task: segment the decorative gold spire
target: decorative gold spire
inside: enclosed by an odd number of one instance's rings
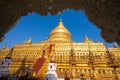
[[[93,43],[93,41],[94,40],[90,39],[90,42]]]
[[[11,58],[13,51],[13,47],[10,51],[10,52],[7,56],[6,54],[6,58],[12,59]]]
[[[51,59],[51,62],[55,62],[54,54]]]
[[[32,37],[30,37],[28,41],[24,42],[24,44],[31,44],[32,42]]]
[[[62,18],[61,17],[60,22],[62,22]]]
[[[62,21],[62,19],[60,19],[60,21],[57,26],[53,31],[51,31],[49,38],[49,40],[62,41],[64,42],[65,41],[69,42],[72,41],[70,32],[66,29]]]
[[[54,55],[52,55],[50,61],[52,63],[56,63]]]
[[[104,42],[103,43],[106,49],[108,49],[107,44],[108,43]]]
[[[93,42],[91,38],[91,40],[86,36],[88,35],[85,35],[84,42],[85,43],[92,43]]]
[[[97,39],[97,43],[100,43],[99,39],[98,41]]]
[[[118,48],[118,46],[116,42],[112,43],[114,44],[114,48]]]
[[[6,45],[4,45],[2,49],[6,49]]]
[[[55,60],[53,55],[52,60],[53,62]]]
[[[28,41],[30,43],[32,43],[32,37],[30,37]]]
[[[10,45],[8,45],[8,48],[10,48]]]
[[[84,43],[88,42],[89,38],[88,40],[87,34],[86,36],[85,34]]]
[[[86,41],[88,38],[88,36],[86,34],[85,37]]]

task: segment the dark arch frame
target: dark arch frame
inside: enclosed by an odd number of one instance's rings
[[[41,15],[47,15],[49,13],[53,14],[51,15],[56,15],[61,12],[65,11],[67,9],[81,10],[85,10],[86,14],[87,15],[89,20],[94,23],[97,27],[101,29],[101,35],[105,40],[105,41],[109,42],[113,42],[114,41],[118,42],[119,45],[120,43],[120,27],[119,29],[120,23],[120,10],[119,6],[120,4],[120,0],[86,0],[1,0],[0,3],[0,40],[1,42],[4,38],[4,35],[15,26],[15,25],[22,15],[23,16],[24,16],[30,13],[35,12]]]

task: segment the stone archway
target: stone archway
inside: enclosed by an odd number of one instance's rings
[[[119,29],[120,23],[120,10],[119,6],[120,4],[120,0],[86,0],[19,0],[21,1],[13,0],[1,0],[0,3],[0,40],[2,41],[4,37],[4,33],[5,34],[11,29],[12,29],[17,22],[20,18],[20,17],[28,14],[34,12],[39,13],[41,15],[47,15],[49,13],[53,14],[51,15],[56,15],[61,12],[65,11],[67,9],[81,10],[85,10],[86,14],[88,17],[88,19],[96,25],[97,25],[97,27],[101,29],[101,35],[107,42],[111,42],[115,41],[119,43],[120,45],[120,27]]]

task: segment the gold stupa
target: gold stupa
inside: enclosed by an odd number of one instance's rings
[[[49,38],[49,40],[55,42],[53,41],[62,42],[60,41],[67,42],[71,42],[72,40],[70,32],[66,29],[62,21],[62,19],[61,19],[57,26],[56,28],[55,26],[55,29],[51,31]]]
[[[11,74],[24,75],[26,74],[26,68],[27,70],[29,66],[30,67],[30,71],[34,74],[30,74],[32,75],[39,78],[39,80],[42,80],[46,73],[47,72],[48,64],[54,56],[54,59],[57,64],[57,71],[58,77],[60,80],[64,80],[65,78],[69,79],[74,80],[82,78],[82,77],[87,79],[88,80],[120,80],[120,67],[119,69],[120,63],[120,48],[119,48],[116,43],[113,48],[107,48],[103,42],[97,41],[95,42],[90,39],[86,36],[85,37],[83,41],[84,42],[74,42],[72,39],[71,34],[65,27],[61,19],[60,21],[56,27],[51,32],[48,38],[48,39],[45,40],[35,44],[33,43],[32,42],[32,38],[22,44],[18,44],[14,45],[12,49],[4,47],[0,49],[0,62],[7,54],[11,53],[12,60],[12,64],[11,64],[9,69]]]

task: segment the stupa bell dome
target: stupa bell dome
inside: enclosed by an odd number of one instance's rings
[[[61,19],[60,20],[60,21],[54,30],[51,31],[49,38],[49,40],[62,41],[64,42],[65,41],[69,42],[72,41],[71,37],[71,33],[66,29]]]

